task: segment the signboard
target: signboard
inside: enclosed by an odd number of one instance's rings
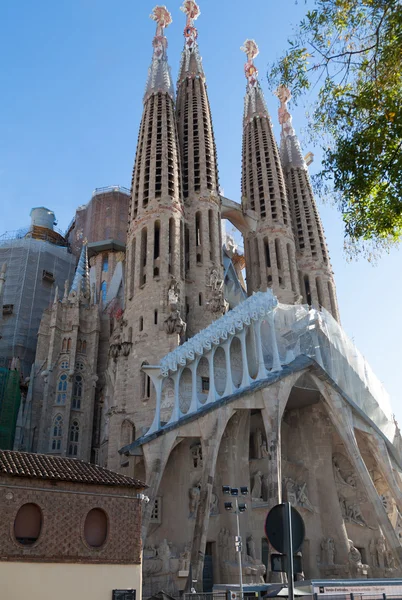
[[[364,585],[346,586],[338,585],[340,586],[333,585],[329,586],[315,585],[313,587],[313,593],[331,595],[346,595],[353,594],[375,596],[381,596],[385,594],[389,596],[401,595],[402,591],[402,585],[380,585]]]
[[[113,593],[112,600],[136,600],[136,590],[132,589],[130,590],[113,590]]]
[[[286,521],[286,507],[285,503],[277,505],[271,509],[266,518],[265,525],[265,532],[268,539],[272,546],[279,552],[286,555],[285,523]],[[303,519],[298,511],[293,507],[291,507],[291,525],[293,548],[293,554],[296,554],[300,550],[305,537],[305,527]]]

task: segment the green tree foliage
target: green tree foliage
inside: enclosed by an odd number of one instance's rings
[[[402,0],[314,0],[314,4],[298,27],[285,54],[269,69],[268,78],[271,87],[282,83],[290,88],[296,102],[308,90],[317,91],[317,99],[310,114],[309,129],[312,141],[320,140],[324,155],[321,172],[314,178],[315,187],[321,197],[333,194],[342,213],[349,245],[357,251],[374,245],[378,248],[400,241],[402,235]]]

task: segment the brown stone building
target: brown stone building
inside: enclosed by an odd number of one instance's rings
[[[75,459],[65,459],[53,456],[0,450],[0,597],[9,600],[19,600],[26,597],[35,600],[67,599],[83,597],[95,600],[110,600],[114,589],[136,589],[136,598],[141,598],[141,493],[146,486],[139,481]]]

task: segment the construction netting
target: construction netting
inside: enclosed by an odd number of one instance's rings
[[[394,441],[396,427],[393,420],[390,399],[388,394],[364,357],[336,320],[326,310],[317,311],[305,305],[289,305],[279,304],[275,311],[275,331],[281,365],[291,363],[298,355],[307,355],[316,361],[354,404],[356,408],[369,417],[390,441]],[[262,341],[265,366],[271,369],[275,361],[270,325],[267,320],[262,326]]]
[[[0,449],[4,449],[13,450],[15,430],[21,398],[20,383],[20,373],[16,370],[12,370],[0,367]]]
[[[64,247],[46,241],[30,238],[1,239],[0,241],[0,266],[6,263],[7,267],[3,301],[3,308],[0,320],[0,367],[10,367],[12,358],[19,358],[23,376],[29,376],[31,367],[35,357],[38,330],[43,312],[53,301],[56,287],[59,287],[59,295],[63,294],[65,280],[72,280],[77,259]]]

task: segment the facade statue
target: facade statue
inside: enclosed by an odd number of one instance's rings
[[[256,500],[260,500],[262,497],[262,475],[261,471],[257,471],[254,475],[252,491],[252,499]]]
[[[158,548],[158,558],[161,560],[162,564],[162,572],[167,573],[171,572],[170,571],[170,564],[171,552],[170,547],[166,539],[164,539],[160,544]]]
[[[324,538],[321,543],[321,563],[327,565],[335,565],[335,543],[333,538],[328,538]]]
[[[224,314],[228,311],[229,305],[225,299],[223,291],[224,281],[219,275],[218,271],[216,269],[212,269],[210,273],[209,279],[209,283],[207,286],[210,290],[209,300],[207,302],[207,307],[211,312]]]
[[[257,428],[254,434],[254,457],[258,459],[262,458],[261,454],[261,450],[263,439],[262,432],[260,428]]]
[[[269,455],[267,446],[267,442],[264,440],[261,445],[261,458],[267,458]]]
[[[177,334],[181,337],[185,334],[187,326],[183,319],[181,318],[179,309],[176,309],[171,311],[170,315],[165,319],[164,324],[164,330],[168,335]]]
[[[308,497],[307,490],[307,483],[300,484],[296,482],[290,478],[284,478],[284,489],[287,501],[295,506],[303,508],[310,511],[310,512],[314,512],[314,507],[311,503]]]
[[[247,539],[247,555],[253,559],[255,560],[257,558],[256,555],[256,548],[254,539],[252,535],[250,535]]]
[[[196,514],[197,509],[200,497],[200,484],[197,484],[190,488],[189,493],[189,504],[190,518],[194,518]]]
[[[183,571],[188,572],[190,569],[190,564],[191,554],[190,550],[188,546],[186,546],[184,550],[180,555],[179,560],[179,571]]]
[[[385,541],[383,537],[379,537],[376,543],[376,553],[377,563],[379,568],[383,569],[385,568],[386,560],[386,551],[387,553]]]
[[[215,516],[219,514],[219,499],[216,493],[212,492],[210,507],[210,516]]]

